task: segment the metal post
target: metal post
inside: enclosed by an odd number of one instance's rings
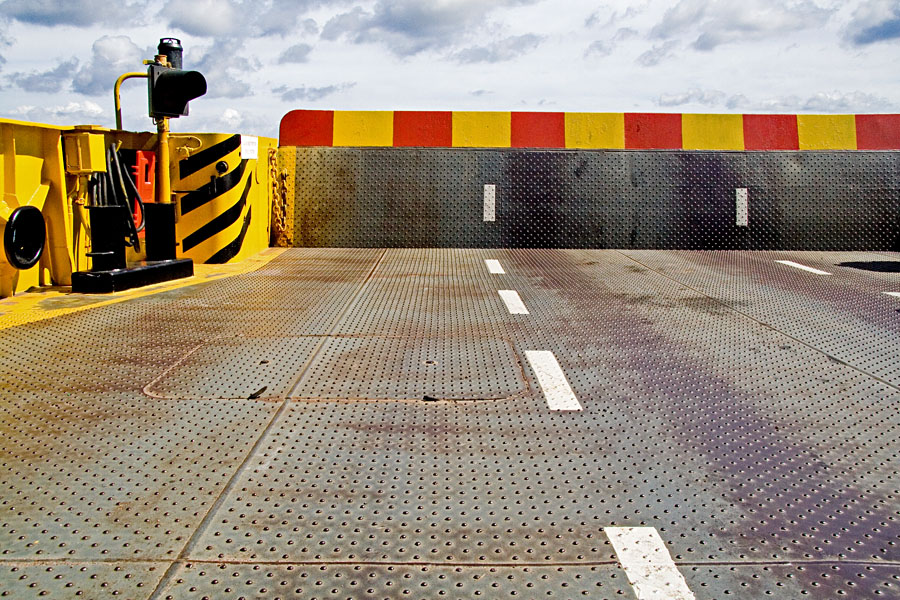
[[[156,197],[156,202],[145,204],[146,232],[145,238],[146,244],[146,255],[148,261],[170,261],[177,257],[175,224],[176,220],[176,205],[172,202],[169,165],[169,127],[168,118],[160,118],[156,120],[158,133],[157,144]]]
[[[171,192],[169,162],[169,148],[168,144],[169,134],[169,119],[165,117],[157,120],[157,129],[158,133],[157,146],[157,168],[156,187],[157,193],[156,201],[159,203],[172,203]]]

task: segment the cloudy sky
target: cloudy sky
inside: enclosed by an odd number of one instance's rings
[[[155,3],[123,0],[3,0],[0,4],[0,117],[63,124],[92,123],[113,126],[112,87],[118,73],[145,69],[140,61],[153,56],[159,37],[180,37],[185,48],[185,68],[201,70],[209,81],[209,94],[191,103],[191,116],[172,123],[176,131],[238,131],[275,137],[280,117],[294,108],[382,110],[398,109],[778,113],[900,113],[900,0],[167,0]],[[146,83],[138,79],[124,83],[125,128],[139,130],[153,128],[146,114]]]

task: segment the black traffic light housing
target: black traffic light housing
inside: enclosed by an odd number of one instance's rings
[[[207,90],[206,80],[198,71],[181,71],[183,50],[180,41],[176,38],[162,38],[158,46],[157,62],[150,64],[148,71],[149,115],[154,118],[188,116],[188,101],[205,94]]]
[[[205,94],[207,90],[206,80],[202,74],[196,71],[185,71],[157,64],[150,64],[148,72],[149,104],[149,115],[154,118],[188,116],[188,102],[193,99]]]

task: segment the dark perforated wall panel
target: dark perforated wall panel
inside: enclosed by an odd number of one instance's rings
[[[547,248],[900,250],[900,154],[893,152],[698,152],[676,151],[568,151],[365,148],[292,148],[289,156],[296,157],[289,189],[293,203],[293,246],[329,247],[543,247]],[[495,185],[495,221],[485,221],[485,185]],[[746,198],[746,225],[740,225],[740,197]]]

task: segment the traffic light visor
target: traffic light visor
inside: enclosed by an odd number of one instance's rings
[[[207,90],[206,80],[202,74],[196,71],[186,71],[164,67],[157,65],[151,65],[149,71],[149,110],[150,116],[155,118],[184,116],[188,114],[188,102],[193,99],[205,94]]]

